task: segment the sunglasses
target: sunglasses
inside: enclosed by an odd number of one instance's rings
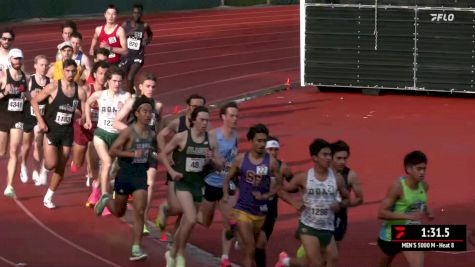
[[[13,38],[3,37],[0,38],[4,41],[13,41]]]

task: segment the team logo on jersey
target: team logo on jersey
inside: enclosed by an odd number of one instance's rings
[[[79,102],[79,100],[75,100],[77,99],[73,100],[73,107],[75,110],[78,106]]]

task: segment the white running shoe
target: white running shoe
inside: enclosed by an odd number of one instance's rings
[[[32,173],[32,179],[34,182],[35,186],[39,186],[41,185],[40,176],[37,170],[34,170]]]
[[[92,177],[88,175],[86,175],[86,186],[89,187],[91,186],[91,183]]]
[[[11,186],[7,186],[4,191],[4,194],[6,197],[13,198],[15,197],[15,193],[13,187]]]
[[[47,199],[44,199],[44,206],[49,209],[53,209],[56,208],[55,204],[53,203],[51,198]]]
[[[27,183],[29,179],[28,174],[28,170],[26,166],[27,165],[21,164],[20,177],[21,182],[23,183]]]
[[[46,185],[47,183],[47,179],[48,171],[43,167],[40,173],[39,177],[40,185]]]

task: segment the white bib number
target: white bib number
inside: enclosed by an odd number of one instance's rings
[[[12,111],[16,112],[23,111],[23,103],[24,103],[23,99],[19,98],[10,98],[8,104],[8,111]]]
[[[139,50],[141,45],[141,40],[139,40],[132,38],[128,38],[127,41],[127,48],[133,50]]]
[[[204,158],[191,158],[187,157],[186,160],[186,172],[202,172],[204,166],[205,160]]]
[[[108,38],[109,44],[113,44],[117,42],[117,38],[114,36],[112,37],[110,37]]]
[[[71,123],[72,119],[72,114],[65,113],[61,112],[57,112],[55,122],[60,125],[67,125]]]
[[[91,121],[94,122],[98,122],[99,112],[97,109],[91,109]]]
[[[111,52],[110,51],[109,58],[115,58],[116,56],[116,54]]]
[[[320,219],[327,218],[329,215],[329,209],[324,207],[322,207],[316,206],[318,207],[313,207],[311,210],[312,216],[313,216],[318,219]]]
[[[262,176],[267,175],[268,173],[268,167],[264,165],[260,165],[262,166],[257,166],[256,169],[256,174]]]
[[[40,113],[43,117],[45,110],[45,105],[39,105]],[[31,116],[36,116],[34,110],[32,106],[30,108],[30,112]]]

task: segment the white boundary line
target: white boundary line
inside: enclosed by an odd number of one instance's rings
[[[11,266],[18,267],[19,265],[1,256],[0,255],[0,260],[1,260],[6,263],[10,265]]]
[[[22,209],[24,213],[28,216],[37,224],[47,232],[49,233],[70,246],[100,261],[110,266],[117,267],[122,267],[122,266],[115,263],[104,258],[100,256],[69,240],[53,230],[47,226],[42,222],[33,214],[31,213],[29,209],[25,207],[21,201],[17,199],[14,199],[14,200],[18,206]]]
[[[458,255],[461,254],[475,253],[475,250],[469,250],[465,251],[426,251],[428,252],[444,254]],[[377,246],[377,243],[375,242],[371,242],[367,244],[371,246]]]

